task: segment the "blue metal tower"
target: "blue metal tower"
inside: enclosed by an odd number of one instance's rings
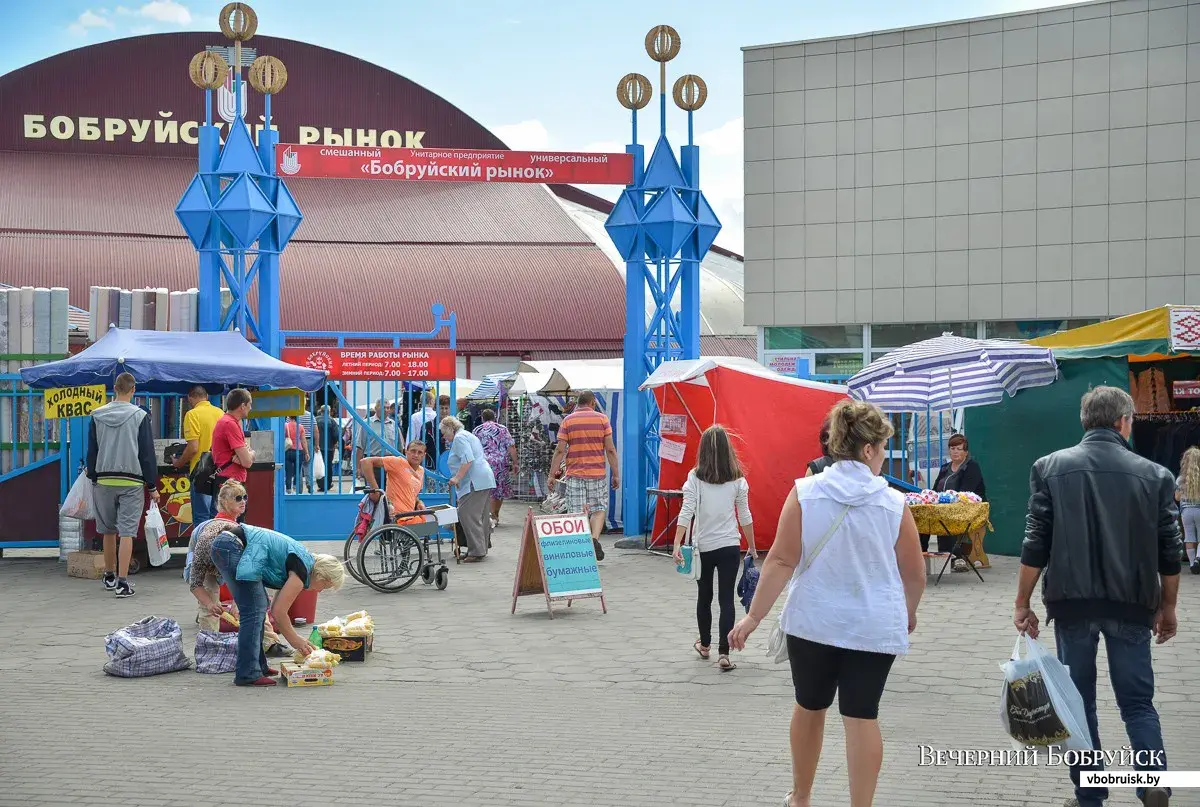
[[[634,180],[622,194],[604,226],[626,263],[626,331],[624,349],[624,450],[621,469],[625,535],[642,535],[649,517],[645,491],[658,481],[658,409],[652,395],[639,389],[651,373],[664,361],[700,358],[699,265],[722,227],[699,187],[699,148],[693,144],[693,113],[705,103],[708,91],[702,79],[692,74],[681,76],[672,87],[675,104],[687,112],[688,144],[681,148],[678,161],[666,135],[666,63],[678,55],[681,40],[673,27],[662,25],[651,30],[646,37],[646,51],[660,66],[659,106],[660,132],[647,165],[637,137],[637,113],[651,101],[652,85],[644,75],[629,73],[618,83],[617,98],[632,114],[632,139],[625,151],[634,157]]]
[[[198,328],[203,331],[227,330],[235,326],[266,353],[278,357],[281,345],[279,256],[303,219],[295,199],[275,173],[275,147],[279,136],[271,127],[271,100],[287,83],[286,69],[276,57],[260,56],[249,65],[249,83],[264,96],[264,122],[256,145],[246,124],[242,71],[245,52],[241,44],[252,37],[258,24],[254,11],[242,3],[229,3],[221,12],[221,31],[234,42],[231,48],[212,47],[194,56],[189,71],[194,84],[205,91],[205,123],[199,129],[199,167],[176,207],[176,214],[199,256]],[[232,93],[235,112],[223,145],[219,127],[212,122],[212,93],[223,88],[231,71],[226,58],[232,59]],[[230,309],[222,316],[222,283],[232,293]]]

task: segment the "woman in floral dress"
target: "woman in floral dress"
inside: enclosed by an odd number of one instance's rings
[[[499,524],[499,515],[504,500],[512,496],[511,474],[517,467],[517,453],[514,439],[508,429],[496,420],[495,410],[488,408],[481,413],[483,423],[472,432],[480,441],[483,447],[485,457],[495,474],[496,486],[492,489],[491,516],[493,527]]]

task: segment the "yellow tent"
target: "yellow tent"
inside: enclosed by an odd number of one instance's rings
[[[1127,357],[1130,362],[1149,361],[1179,358],[1191,355],[1189,351],[1200,352],[1200,307],[1184,306],[1163,306],[1157,308],[1058,333],[1032,340],[1030,344],[1052,348],[1056,359],[1073,359],[1115,357]]]

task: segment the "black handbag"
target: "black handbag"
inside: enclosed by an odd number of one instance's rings
[[[195,467],[189,476],[191,489],[207,496],[215,497],[224,481],[223,477],[219,476],[220,472],[231,466],[232,461],[217,468],[210,452],[203,452]]]

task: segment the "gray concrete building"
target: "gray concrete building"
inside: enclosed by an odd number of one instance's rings
[[[1117,0],[843,37],[744,48],[745,136],[745,324],[758,327],[760,357],[786,371],[801,359],[817,374],[847,374],[889,349],[947,331],[970,335],[1024,338],[1169,303],[1200,303],[1200,0]]]

